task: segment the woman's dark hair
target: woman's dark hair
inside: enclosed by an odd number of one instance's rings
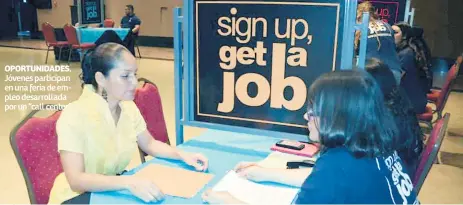
[[[383,92],[386,107],[388,108],[394,118],[394,120],[399,132],[395,142],[396,146],[395,148],[398,152],[400,157],[407,163],[417,160],[422,150],[422,139],[423,135],[417,118],[412,105],[405,92],[405,91],[395,84],[395,79],[388,66],[377,59],[373,58],[367,60],[366,67],[366,71],[370,73],[377,81]]]
[[[394,76],[392,72],[387,65],[383,63],[383,62],[376,58],[370,58],[366,60],[366,64],[365,69],[374,77],[380,88],[383,94],[391,93],[397,86],[397,84]]]
[[[424,32],[422,28],[416,27],[412,27],[408,24],[404,22],[399,23],[395,24],[401,31],[402,35],[402,40],[397,46],[397,51],[399,52],[407,48],[413,49],[415,60],[416,65],[419,70],[420,77],[428,79],[428,90],[432,88],[433,74],[431,70],[432,68],[432,58],[430,50],[424,38]]]
[[[102,73],[106,78],[110,71],[115,67],[115,63],[117,63],[117,59],[119,59],[124,51],[129,52],[125,47],[119,44],[113,43],[105,43],[100,45],[94,49],[91,49],[87,51],[83,58],[82,65],[82,72],[81,77],[84,84],[92,84],[96,90],[99,87],[95,78],[95,74],[98,72]]]
[[[308,98],[310,102],[308,108],[312,110],[314,115],[318,117],[320,121],[316,122],[320,137],[320,141],[325,151],[331,148],[341,147],[345,147],[356,157],[377,157],[393,153],[393,137],[396,136],[397,130],[393,120],[389,113],[385,107],[382,93],[374,79],[367,72],[360,70],[343,70],[325,74],[318,78],[312,85],[309,90]]]

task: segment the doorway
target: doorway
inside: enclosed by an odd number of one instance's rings
[[[16,10],[18,18],[18,37],[22,37],[39,38],[40,33],[39,32],[38,25],[37,8],[33,5],[32,4],[31,0],[16,0]]]

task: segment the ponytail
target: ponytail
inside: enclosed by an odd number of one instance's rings
[[[123,52],[121,51],[125,51],[130,52],[126,48],[119,44],[113,43],[105,43],[98,46],[97,48],[88,50],[85,54],[81,65],[82,71],[81,76],[82,88],[86,84],[91,84],[96,89],[98,89],[98,84],[95,77],[96,73],[100,72],[106,77],[108,76],[110,71],[115,67],[115,64],[120,57]]]
[[[92,61],[93,53],[95,49],[89,49],[84,55],[81,66],[82,70],[82,72],[80,76],[81,78],[82,86],[82,88],[84,84],[93,84],[94,77],[94,73],[92,70]]]

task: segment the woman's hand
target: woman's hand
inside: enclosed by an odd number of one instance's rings
[[[253,181],[257,182],[272,181],[270,174],[270,170],[262,167],[256,163],[252,162],[242,162],[237,165],[234,169],[234,170],[238,175],[247,179]]]
[[[244,203],[240,201],[234,197],[228,192],[220,192],[209,190],[205,192],[204,192],[202,196],[203,201],[208,203],[211,204],[242,204]]]
[[[179,152],[180,157],[182,161],[183,161],[187,164],[194,167],[197,171],[206,171],[208,167],[208,159],[204,156],[200,154],[196,153]]]
[[[146,203],[152,202],[156,202],[160,201],[164,199],[164,195],[161,191],[154,183],[144,179],[138,177],[132,176],[127,176],[126,180],[127,188],[133,195],[142,200]]]

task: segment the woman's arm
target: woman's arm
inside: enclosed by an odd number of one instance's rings
[[[151,135],[148,130],[146,130],[138,136],[138,145],[141,149],[143,151],[149,155],[155,157],[170,159],[177,160],[182,160],[181,152],[178,150],[172,147],[167,144],[154,139]]]
[[[184,152],[174,148],[170,146],[165,143],[155,140],[149,132],[150,131],[146,130],[139,135],[138,136],[138,144],[142,151],[154,157],[156,157],[177,160],[182,160],[187,164],[194,167],[199,171],[203,171],[207,169],[208,165],[208,160],[203,156],[199,154],[193,154]]]
[[[301,187],[303,183],[310,173],[312,169],[277,169],[259,168],[263,170],[263,173],[260,172],[262,179],[267,178],[263,181],[269,181],[297,187]],[[233,196],[227,192],[220,192],[209,190],[202,195],[202,199],[206,202],[213,204],[246,204]],[[241,173],[245,172],[244,169]],[[249,180],[249,174],[248,177]]]
[[[61,151],[60,154],[62,163],[66,178],[69,183],[72,190],[78,192],[89,192],[112,191],[127,189],[128,187],[128,182],[126,177],[114,176],[108,176],[96,174],[85,173],[85,168],[83,154],[73,152],[65,151]]]
[[[163,199],[164,195],[156,185],[148,180],[132,176],[109,176],[98,174],[86,173],[85,171],[84,158],[82,154],[68,151],[61,151],[60,154],[62,163],[66,178],[72,190],[79,193],[88,192],[96,192],[111,191],[126,190],[130,191],[133,195],[146,202],[146,203],[158,201]]]
[[[256,163],[242,162],[236,166],[234,170],[238,173],[238,175],[242,176],[252,181],[261,182],[274,182],[291,186],[297,187],[301,187],[306,179],[312,172],[312,168],[292,169],[285,169],[265,168],[260,166]]]
[[[270,169],[268,172],[269,178],[271,179],[275,182],[291,186],[298,187],[300,188],[304,182],[310,174],[312,170],[311,168],[305,168],[303,169]]]

